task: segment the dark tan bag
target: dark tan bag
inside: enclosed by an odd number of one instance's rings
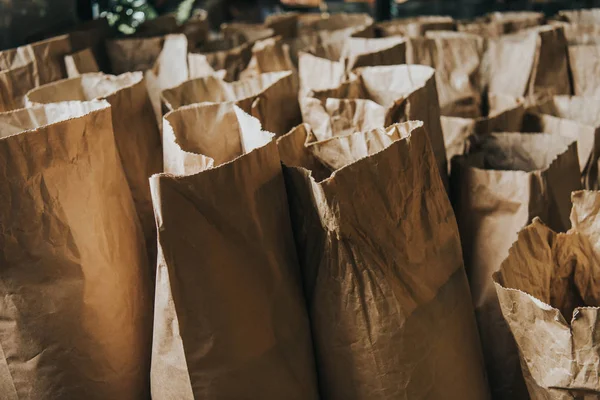
[[[451,181],[453,204],[462,240],[463,252],[481,337],[492,394],[495,399],[528,399],[519,363],[517,348],[503,319],[491,277],[506,256],[520,229],[537,217],[541,217],[557,230],[566,231],[569,227],[570,193],[580,189],[579,168],[575,143],[559,135],[547,134],[495,133],[478,137],[477,146],[462,156],[453,158]]]
[[[421,37],[425,36],[425,33],[431,31],[455,31],[457,26],[456,20],[449,16],[417,16],[419,17],[401,18],[390,21],[378,23],[376,27],[381,36],[386,37],[393,36],[416,37]]]
[[[152,312],[151,283],[143,236],[137,218],[134,205],[115,145],[109,104],[103,101],[52,104],[0,114],[0,164],[2,201],[0,207],[0,240],[2,272],[0,279],[0,317],[3,322],[0,328],[0,397],[9,400],[86,399],[95,400],[116,399],[141,400],[149,398],[150,347],[152,332]]]
[[[411,399],[488,399],[488,391],[467,282],[464,271],[458,233],[451,207],[436,167],[436,161],[421,121],[412,121],[374,130],[338,137],[306,145],[310,128],[304,124],[277,141],[284,168],[292,219],[314,338],[322,398],[346,400]]]
[[[557,234],[538,219],[521,231],[499,271],[493,275],[503,315],[517,343],[529,393],[532,399],[564,400],[573,399],[596,399],[600,397],[600,383],[597,376],[599,339],[595,333],[598,329],[600,298],[599,293],[600,269],[598,262],[600,256],[599,227],[600,196],[598,192],[575,192],[573,196],[573,209],[571,213],[572,230],[566,234]]]
[[[230,103],[187,106],[167,114],[164,121],[165,155],[165,174],[156,175],[150,180],[159,232],[159,249],[152,372],[152,397],[156,400],[233,399],[250,398],[279,400],[284,399],[312,400],[318,398],[313,351],[293,239],[281,165],[273,134],[261,130],[260,122]]]
[[[105,99],[112,105],[112,125],[117,148],[126,178],[130,188],[149,252],[150,262],[154,264],[156,241],[156,231],[149,185],[148,180],[151,175],[162,171],[162,154],[160,137],[142,74],[138,72],[115,76],[98,73],[94,74],[85,74],[79,77],[60,81],[35,89],[27,94],[27,103],[31,105],[64,102],[82,102],[95,99]]]

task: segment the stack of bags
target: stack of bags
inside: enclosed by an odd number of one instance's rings
[[[58,37],[0,52],[0,169],[2,173],[0,312],[0,398],[13,399],[369,399],[588,399],[600,397],[598,320],[600,269],[600,191],[600,125],[600,84],[577,46],[594,46],[595,10],[561,13],[553,22],[536,13],[494,13],[469,22],[436,15],[377,24],[367,15],[283,14],[269,17],[264,24],[226,24],[217,35],[209,32],[206,14],[197,14],[182,26],[170,15],[145,23],[134,37],[114,38],[100,25],[81,27]]]

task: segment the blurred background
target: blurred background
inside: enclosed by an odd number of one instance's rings
[[[424,15],[449,15],[457,19],[468,19],[493,11],[522,10],[532,10],[545,12],[549,16],[561,9],[600,7],[600,0],[354,0],[350,1],[288,0],[35,0],[0,0],[0,48],[4,49],[14,47],[30,41],[43,33],[64,30],[77,23],[95,18],[105,18],[123,34],[133,34],[137,27],[146,20],[155,18],[163,13],[178,12],[184,19],[193,9],[200,8],[207,10],[213,26],[232,21],[259,22],[268,14],[284,11],[329,12],[367,12],[378,20]]]

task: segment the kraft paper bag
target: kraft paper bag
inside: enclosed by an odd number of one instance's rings
[[[274,35],[282,37],[283,39],[287,39],[296,38],[298,35],[298,25],[299,13],[291,12],[275,14],[273,14],[266,16],[265,21],[265,26],[273,30],[274,31]]]
[[[568,47],[562,26],[545,25],[541,27],[529,29],[512,35],[508,35],[489,41],[487,54],[489,66],[488,86],[489,92],[506,94],[516,97],[546,96],[571,94],[568,67]]]
[[[444,31],[452,31],[456,30],[457,25],[455,20],[449,16],[420,16],[416,17],[397,19],[390,21],[379,23],[375,26],[383,38],[384,37],[393,36],[416,37],[420,37],[424,36],[426,32],[439,30]]]
[[[306,93],[312,90],[321,90],[336,87],[349,78],[352,70],[361,67],[406,64],[406,39],[398,37],[389,38],[347,38],[341,51],[340,57],[336,59],[337,54],[325,54],[325,57],[320,57],[307,53],[300,53],[299,58],[299,76],[301,93]]]
[[[531,399],[565,400],[570,399],[595,399],[600,397],[600,383],[596,372],[598,367],[598,337],[594,334],[598,328],[598,320],[600,268],[598,262],[600,255],[599,226],[600,196],[598,192],[575,192],[573,196],[573,208],[571,214],[572,230],[567,233],[556,233],[536,218],[533,223],[522,230],[498,272],[494,274],[494,281],[503,315],[517,344]]]
[[[523,130],[559,134],[576,142],[578,151],[583,186],[587,189],[599,189],[600,183],[598,173],[598,164],[600,157],[600,99],[577,96],[555,96],[549,100],[534,107],[529,108],[523,125]]]
[[[523,99],[499,94],[488,93],[487,100],[481,112],[482,117],[474,118],[467,118],[459,116],[441,116],[441,122],[444,138],[447,156],[449,165],[453,157],[464,154],[468,146],[468,139],[473,135],[484,135],[496,132],[516,132],[520,131],[523,123],[523,119],[525,112]]]
[[[590,9],[572,10],[563,10],[558,12],[559,17],[563,20],[572,23],[590,25],[600,25],[600,8],[588,8]]]
[[[562,26],[564,30],[565,36],[569,45],[600,44],[600,25],[591,25],[558,21],[553,21],[549,24]]]
[[[355,77],[334,88],[312,92],[312,96],[300,99],[303,121],[311,126],[314,131],[315,139],[319,141],[360,131],[365,131],[409,120],[422,120],[429,136],[442,180],[447,184],[447,164],[435,80],[435,71],[430,67],[418,65],[400,65],[359,68],[355,72]]]
[[[122,399],[141,400],[148,399],[152,320],[152,303],[149,271],[144,242],[132,199],[114,143],[109,105],[105,100],[44,105],[0,114],[0,168],[3,199],[0,208],[2,274],[0,280],[2,326],[0,330],[0,397],[7,400],[28,399]]]
[[[201,55],[205,57],[209,64],[215,71],[226,70],[225,80],[231,82],[239,80],[242,73],[247,69],[252,57],[252,45],[249,43],[243,43],[237,46],[232,46],[230,41],[215,41],[206,43],[201,47],[192,51],[189,56],[189,64],[192,65],[194,56]],[[192,77],[199,77],[199,75],[192,73]]]
[[[123,74],[119,76],[105,75],[101,73],[83,75],[79,77],[60,81],[33,90],[27,94],[27,103],[30,105],[66,102],[83,102],[95,99],[104,99],[110,103],[112,112],[112,123],[116,145],[142,228],[151,261],[153,263],[156,245],[156,230],[148,178],[152,175],[162,171],[162,154],[160,137],[142,74],[137,72]]]
[[[434,31],[426,33],[426,38],[409,39],[407,60],[409,64],[429,65],[436,69],[436,82],[442,115],[451,115],[475,118],[480,116],[481,102],[481,94],[483,90],[482,73],[481,69],[485,48],[484,38],[478,35],[459,32]]]
[[[221,32],[225,40],[229,40],[233,43],[253,43],[257,41],[272,37],[275,35],[275,31],[261,24],[256,24],[236,22],[226,23],[221,25]]]
[[[493,399],[528,399],[515,344],[502,317],[491,275],[497,271],[520,230],[536,217],[541,217],[558,231],[566,231],[569,226],[570,192],[581,189],[576,144],[563,136],[550,134],[494,133],[478,137],[478,143],[464,155],[453,158],[451,180],[453,204],[462,240],[464,259],[479,327]]]
[[[136,34],[140,35],[149,36],[158,36],[171,34],[176,32],[178,29],[177,15],[174,13],[166,13],[168,14],[161,15],[155,18],[146,20],[136,29]]]
[[[322,398],[350,400],[363,399],[489,399],[482,356],[461,253],[459,236],[451,206],[436,168],[436,161],[421,121],[410,121],[392,126],[306,144],[309,127],[304,124],[278,140],[287,185],[294,231],[312,327]]]
[[[539,12],[523,11],[512,12],[512,11],[506,12],[494,12],[482,17],[478,18],[474,21],[465,23],[461,23],[457,26],[459,31],[469,32],[491,38],[518,32],[530,28],[543,25],[545,21],[545,15]]]
[[[207,41],[210,34],[210,25],[208,19],[208,14],[205,10],[199,9],[195,9],[189,19],[180,26],[178,33],[182,33],[186,36],[188,40],[196,46]]]
[[[14,110],[25,107],[25,96],[29,91],[37,86],[36,77],[36,68],[33,62],[21,66],[0,71],[0,112]]]
[[[365,27],[373,24],[373,18],[367,14],[361,13],[352,14],[346,13],[337,13],[333,14],[320,14],[318,17],[311,20],[306,19],[300,22],[299,35],[317,31],[336,31],[350,28]]]
[[[110,40],[106,42],[106,50],[110,62],[112,74],[118,75],[126,72],[145,71],[152,68],[161,53],[164,41],[164,36],[158,36],[154,37],[133,37]]]
[[[90,73],[101,72],[95,58],[91,48],[87,48],[78,52],[65,56],[65,64],[67,72],[67,76],[70,78],[77,77],[83,74]]]
[[[318,398],[313,350],[289,214],[288,205],[278,151],[272,134],[262,130],[258,121],[230,103],[187,106],[166,115],[164,124],[165,146],[165,174],[152,176],[151,184],[159,234],[159,250],[151,381],[153,399],[235,399],[244,398],[309,400]]]
[[[186,105],[205,102],[234,102],[246,112],[259,119],[265,129],[278,135],[282,135],[301,122],[301,116],[298,101],[298,85],[297,78],[291,71],[262,74],[256,77],[229,83],[213,76],[189,80],[174,88],[163,91],[162,100],[167,110],[174,110]]]
[[[258,74],[271,72],[292,71],[297,71],[291,56],[289,44],[285,43],[280,36],[259,41],[254,44],[252,50],[253,57],[255,57]]]
[[[19,47],[15,49],[0,51],[0,71],[5,70],[9,70],[26,66],[28,64],[33,64],[33,80],[37,86],[63,79],[67,77],[66,68],[64,62],[64,57],[72,52],[72,48],[70,39],[68,35],[62,35],[48,39]]]
[[[600,67],[600,45],[596,44],[585,44],[581,45],[569,45],[568,49],[570,70],[573,87],[573,93],[579,96],[596,97],[600,97],[600,79],[597,73]],[[600,44],[600,40],[597,42]]]

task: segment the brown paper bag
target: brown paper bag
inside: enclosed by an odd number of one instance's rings
[[[406,64],[406,39],[397,37],[375,39],[363,38],[346,38],[340,57],[336,59],[337,54],[324,54],[325,58],[302,52],[299,56],[299,77],[301,92],[306,94],[311,90],[323,90],[338,86],[345,80],[349,78],[352,70],[361,67]]]
[[[163,104],[167,110],[174,110],[186,105],[205,102],[234,102],[246,112],[259,119],[267,131],[282,135],[301,122],[301,116],[297,98],[298,90],[297,79],[292,72],[278,72],[274,73],[262,74],[257,77],[229,83],[212,76],[190,80],[174,88],[166,90],[162,93]]]
[[[488,391],[467,282],[463,268],[459,237],[451,207],[436,169],[436,163],[422,121],[412,121],[361,133],[354,134],[305,145],[308,126],[303,125],[277,141],[283,162],[294,230],[312,326],[322,397],[329,399],[487,399]]]
[[[115,39],[106,42],[106,46],[107,54],[110,60],[111,68],[111,73],[118,75],[126,72],[143,71],[151,69],[160,55],[163,46],[164,36],[158,36],[154,37],[139,37]]]
[[[490,92],[507,94],[515,97],[541,95],[549,96],[563,94],[567,95],[571,93],[568,71],[568,53],[567,44],[562,27],[546,25],[538,28],[534,28],[512,35],[508,35],[492,40],[488,44],[488,51],[489,73],[488,80]]]
[[[356,70],[356,78],[345,82],[333,89],[315,91],[311,97],[303,98],[300,103],[304,122],[312,127],[316,140],[322,141],[337,136],[341,136],[360,131],[365,131],[407,120],[422,120],[429,136],[442,180],[447,184],[447,164],[436,89],[434,70],[429,67],[417,65],[401,65],[360,68]]]
[[[100,74],[85,74],[79,77],[61,81],[40,87],[28,93],[27,104],[45,104],[69,101],[86,101],[94,99],[105,99],[112,105],[112,123],[117,148],[143,231],[152,264],[153,263],[156,245],[156,230],[148,179],[152,175],[162,171],[162,155],[160,138],[142,75],[138,72],[115,76]]]
[[[594,334],[598,328],[598,318],[600,269],[598,264],[600,247],[598,239],[600,201],[599,192],[575,192],[573,196],[573,209],[571,214],[572,230],[567,234],[557,234],[537,219],[518,234],[518,239],[498,272],[494,273],[494,281],[502,312],[518,346],[529,392],[532,399],[564,400],[571,399],[596,399],[600,397],[600,384],[597,373],[598,361],[598,337]]]
[[[210,65],[215,71],[222,70],[227,70],[225,80],[232,82],[238,80],[241,74],[248,66],[252,57],[252,44],[244,43],[238,46],[232,46],[229,41],[213,41],[206,44],[200,48],[193,50],[189,56],[190,58],[197,54],[203,55],[207,60]],[[191,75],[197,77],[198,74]]]
[[[554,25],[562,26],[564,30],[565,36],[569,45],[574,44],[596,44],[600,43],[600,25],[590,25],[557,21],[553,21],[549,24]]]
[[[261,130],[260,123],[230,103],[185,106],[165,116],[164,128],[165,146],[165,172],[178,175],[163,174],[152,176],[151,183],[159,233],[159,247],[154,338],[151,381],[153,399],[237,399],[247,397],[266,399],[318,399],[313,351],[290,222],[284,182],[276,145],[272,134]]]
[[[526,131],[543,132],[559,134],[576,142],[578,151],[583,186],[588,189],[598,189],[600,185],[598,170],[598,164],[600,157],[600,99],[582,97],[578,96],[556,96],[546,102],[529,109],[522,128]]]
[[[454,156],[462,155],[466,150],[469,137],[473,135],[484,135],[496,132],[517,132],[521,130],[523,118],[525,112],[522,98],[514,98],[510,96],[489,93],[487,97],[487,103],[481,113],[482,116],[477,118],[466,118],[458,116],[441,116],[441,121],[447,156],[449,164]]]
[[[0,71],[0,111],[9,111],[23,108],[25,104],[24,98],[29,91],[37,86],[35,75],[36,75],[34,63],[29,63],[23,66]]]
[[[178,29],[177,15],[174,13],[168,13],[159,16],[155,18],[144,21],[136,30],[136,35],[153,36],[158,36],[171,34],[176,32]]]
[[[237,44],[248,43],[252,44],[259,40],[263,40],[274,36],[276,32],[262,24],[256,24],[236,22],[231,23],[226,23],[221,25],[221,32],[225,40],[227,40]]]
[[[100,72],[100,70],[93,53],[90,48],[87,48],[78,52],[65,56],[65,63],[67,74],[69,78],[77,77],[83,74],[88,73]]]
[[[208,14],[205,10],[199,9],[195,9],[189,19],[182,24],[178,29],[178,33],[183,33],[187,37],[188,41],[196,46],[207,41],[210,34],[210,25],[208,19]]]
[[[470,22],[458,24],[458,30],[468,32],[488,37],[497,37],[521,31],[526,29],[535,27],[543,24],[545,20],[544,14],[539,12],[521,11],[514,12],[511,11],[507,12],[494,12]]]
[[[590,25],[600,25],[600,8],[589,8],[591,9],[571,10],[563,10],[558,12],[558,15],[565,21],[572,23]]]
[[[419,37],[424,36],[426,32],[439,30],[446,31],[451,31],[456,30],[456,22],[451,16],[418,16],[420,17],[403,18],[385,22],[378,23],[376,27],[378,31],[383,37],[392,36]]]
[[[282,37],[283,39],[287,39],[296,38],[298,35],[298,25],[299,13],[289,12],[285,13],[277,14],[272,14],[268,15],[265,19],[265,26],[273,30],[274,31],[274,35]]]
[[[0,289],[2,327],[0,331],[0,396],[4,399],[88,399],[92,400],[119,399],[139,400],[148,398],[152,304],[148,260],[134,206],[114,143],[109,105],[103,101],[54,104],[0,114],[0,168],[3,199],[0,208],[2,270]]]
[[[503,321],[491,276],[498,270],[510,247],[516,239],[518,231],[536,217],[541,217],[557,230],[566,231],[569,227],[570,192],[581,189],[576,144],[559,135],[545,134],[497,133],[478,137],[480,143],[465,155],[453,158],[451,180],[453,204],[461,236],[464,256],[486,361],[489,381],[494,399],[528,399],[519,364],[517,350],[506,325]]]
[[[314,18],[301,20],[299,30],[299,34],[301,35],[312,32],[321,31],[336,31],[351,28],[361,28],[369,26],[373,24],[373,18],[367,14],[361,13],[352,14],[344,13],[336,13],[334,14],[321,14]]]
[[[571,45],[568,47],[569,57],[569,64],[570,68],[574,94],[580,96],[600,97],[600,78],[597,72],[600,68],[600,45],[592,44],[588,45]]]

